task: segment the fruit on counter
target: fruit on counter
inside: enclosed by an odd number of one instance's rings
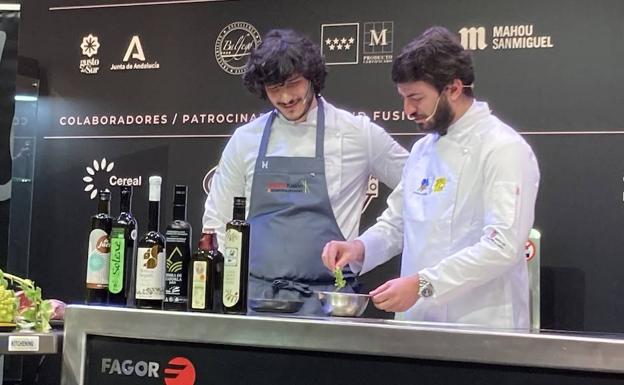
[[[55,320],[63,320],[66,306],[66,303],[56,299],[48,299],[51,305],[52,311],[50,319]],[[20,314],[34,304],[30,299],[28,299],[24,291],[20,289],[20,291],[15,292],[15,296],[16,296],[19,302],[18,309],[18,313]]]
[[[15,295],[14,291],[9,289],[1,284],[0,287],[0,322],[5,322],[10,323],[14,322],[17,311],[18,300]]]
[[[53,303],[49,300],[43,300],[41,288],[35,285],[33,281],[28,279],[24,279],[4,272],[0,269],[0,318],[5,310],[7,319],[15,320],[20,329],[33,329],[38,332],[48,332],[51,328],[49,322],[53,314]],[[20,301],[14,292],[9,289],[9,284],[19,288],[23,291],[24,301]],[[18,309],[19,302],[23,302],[25,306]],[[12,306],[6,306],[11,302]]]

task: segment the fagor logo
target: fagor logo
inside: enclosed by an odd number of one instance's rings
[[[101,362],[100,373],[106,375],[117,375],[133,377],[150,378],[163,378],[166,385],[195,385],[196,374],[194,366],[190,360],[184,357],[178,357],[171,358],[164,370],[164,374],[160,372],[161,364],[158,362],[141,360],[137,361],[129,360],[123,360],[112,358],[102,358]]]
[[[191,361],[184,357],[174,357],[169,361],[167,366],[164,371],[164,380],[166,385],[195,385],[196,374],[195,369]]]
[[[111,375],[119,375],[130,376],[159,378],[159,375],[158,371],[160,367],[159,363],[150,361],[149,362],[143,361],[122,360],[107,358],[103,358],[101,362],[101,373]]]
[[[115,162],[108,162],[105,157],[100,160],[93,160],[92,165],[85,167],[87,174],[82,179],[85,184],[84,191],[90,194],[90,199],[95,199],[99,191],[110,191],[108,187],[117,186],[142,186],[142,177],[119,177],[115,175],[109,175],[112,171],[115,165]]]
[[[468,50],[484,50],[488,46],[486,43],[486,29],[483,27],[472,27],[468,28],[464,27],[459,32],[461,41],[461,45]]]

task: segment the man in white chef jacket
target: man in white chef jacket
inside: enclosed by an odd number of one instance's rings
[[[219,244],[223,248],[224,224],[231,219],[233,196],[248,197],[247,219],[251,226],[249,299],[275,298],[305,302],[298,315],[323,315],[320,303],[311,293],[315,290],[333,290],[334,278],[318,258],[326,242],[335,239],[353,239],[358,235],[360,217],[368,186],[369,175],[374,175],[391,188],[398,186],[408,153],[380,127],[364,116],[355,116],[330,104],[321,95],[327,72],[320,48],[307,37],[292,30],[274,30],[267,33],[259,47],[252,51],[243,79],[245,87],[261,98],[270,100],[274,110],[237,129],[225,147],[205,205],[203,227],[217,229]],[[346,278],[353,278],[352,273],[346,265],[343,270]],[[347,290],[351,290],[352,279],[348,279]]]
[[[540,176],[537,161],[531,148],[519,134],[492,114],[487,103],[478,101],[473,97],[474,72],[471,56],[461,45],[454,34],[441,27],[432,27],[406,46],[393,63],[392,78],[403,101],[404,109],[426,136],[415,143],[403,172],[401,183],[390,196],[387,208],[375,225],[354,241],[334,241],[327,243],[322,254],[323,263],[330,269],[348,264],[354,272],[364,273],[402,251],[401,277],[387,282],[370,292],[373,303],[380,309],[397,313],[397,318],[409,320],[474,324],[505,328],[527,328],[529,324],[529,289],[524,247],[534,220],[534,211]]]

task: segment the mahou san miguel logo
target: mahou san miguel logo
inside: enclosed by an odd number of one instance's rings
[[[193,363],[189,359],[179,356],[170,359],[161,373],[161,363],[154,361],[143,361],[123,360],[112,358],[102,358],[100,372],[101,374],[114,376],[117,375],[144,378],[162,378],[165,385],[195,385],[196,373]]]
[[[92,165],[85,167],[87,175],[83,176],[82,180],[85,184],[84,191],[90,194],[90,199],[95,199],[97,196],[99,191],[110,191],[108,187],[119,186],[142,186],[142,177],[119,177],[115,175],[110,175],[115,165],[115,162],[108,162],[105,157],[100,160],[93,160]]]
[[[488,48],[495,50],[541,49],[554,47],[553,39],[551,35],[541,35],[536,33],[536,29],[533,24],[527,24],[523,25],[499,25],[491,27],[490,32],[485,26],[477,26],[463,27],[458,31],[460,36],[462,46],[468,50],[484,50]]]

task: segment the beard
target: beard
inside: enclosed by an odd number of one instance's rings
[[[445,136],[454,118],[454,114],[448,101],[445,95],[441,95],[437,108],[432,118],[427,121],[421,123],[415,122],[421,132],[428,133],[437,133],[441,136]]]

